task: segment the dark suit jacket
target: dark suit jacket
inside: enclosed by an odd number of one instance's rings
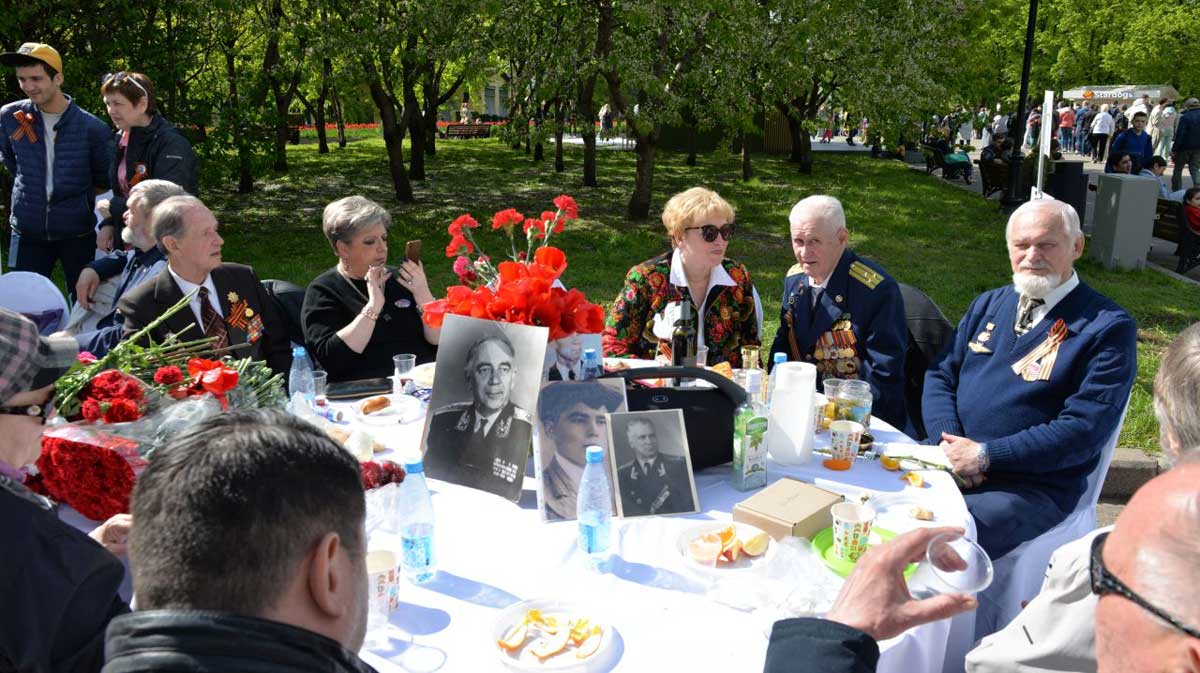
[[[531,418],[528,412],[511,402],[501,411],[485,435],[475,432],[476,416],[472,401],[447,405],[434,411],[425,440],[426,448],[424,459],[426,473],[431,477],[491,492],[516,502],[520,499],[524,474],[531,443],[532,429]]]
[[[873,673],[878,665],[879,651],[876,641],[868,635],[849,626],[816,618],[782,619],[773,625],[764,666],[764,673]]]
[[[213,270],[211,276],[226,323],[230,345],[251,344],[231,351],[231,355],[265,361],[273,370],[286,375],[291,367],[291,350],[286,327],[274,304],[251,267],[227,262]],[[164,267],[157,276],[128,291],[119,301],[118,309],[124,317],[124,326],[126,338],[142,329],[183,298],[183,293],[171,275],[168,267]],[[190,307],[185,307],[156,328],[148,335],[156,342],[162,342],[170,334],[176,334],[186,341],[202,338],[204,334]],[[250,310],[246,313],[250,323],[243,327],[231,324],[232,309],[231,294],[237,294],[237,301],[245,301]]]
[[[660,453],[646,474],[642,474],[641,468],[636,460],[626,463],[620,467],[617,478],[621,496],[622,512],[624,516],[635,516],[659,514],[671,514],[695,511],[696,507],[692,494],[685,460],[681,457]]]

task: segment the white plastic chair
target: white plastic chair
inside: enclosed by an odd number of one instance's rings
[[[975,643],[1007,625],[1022,610],[1022,602],[1030,599],[1039,592],[1051,557],[1058,548],[1087,534],[1096,528],[1096,508],[1108,469],[1113,457],[1128,406],[1127,400],[1116,429],[1103,448],[1097,467],[1087,478],[1087,487],[1075,509],[1065,520],[1041,535],[1020,545],[1002,557],[993,561],[994,577],[992,585],[978,596],[979,606],[976,612]]]
[[[42,335],[48,335],[64,328],[68,317],[69,309],[66,299],[60,289],[48,278],[36,273],[25,271],[13,271],[0,276],[0,307],[22,314],[37,324]]]

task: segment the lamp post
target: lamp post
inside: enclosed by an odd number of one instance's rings
[[[1026,112],[1025,108],[1028,93],[1038,0],[1030,0],[1020,88],[1016,112],[1010,124],[1010,136],[1013,140],[1013,150],[1010,156],[1009,165],[1008,186],[999,206],[1003,212],[1010,213],[1026,201],[1021,193],[1022,189],[1021,180],[1022,156],[1020,148],[1023,143]]]

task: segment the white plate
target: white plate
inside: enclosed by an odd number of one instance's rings
[[[391,405],[381,410],[368,414],[362,413],[362,407],[366,402],[380,396],[373,396],[353,403],[352,408],[355,419],[365,425],[382,426],[410,422],[423,415],[423,402],[411,396],[391,394],[385,396],[391,401]]]
[[[502,663],[510,669],[517,671],[547,671],[581,673],[591,673],[607,670],[616,651],[614,647],[616,634],[612,626],[591,609],[573,602],[554,599],[531,599],[511,606],[502,612],[490,631],[491,638],[488,646],[494,650]],[[601,643],[597,651],[585,659],[579,660],[574,654],[574,649],[570,646],[562,652],[542,662],[530,652],[532,644],[537,640],[537,636],[529,635],[524,646],[515,654],[511,654],[498,645],[498,641],[532,609],[537,609],[545,616],[554,616],[560,619],[585,617],[601,627],[603,634]]]
[[[918,527],[932,527],[948,525],[943,517],[944,513],[939,513],[937,507],[927,500],[910,493],[902,492],[891,494],[881,494],[870,499],[866,504],[876,511],[875,524],[887,530],[900,534]],[[915,507],[923,507],[933,512],[935,518],[931,521],[918,520],[910,515]]]
[[[768,537],[768,545],[765,552],[754,558],[744,554],[735,562],[721,562],[715,567],[705,565],[694,560],[688,552],[689,543],[705,534],[720,531],[733,524],[735,530],[735,535],[743,541],[764,532],[754,526],[739,522],[728,522],[712,521],[690,527],[682,532],[676,540],[676,547],[684,565],[690,570],[708,576],[718,577],[740,575],[760,570],[771,562],[777,550],[777,541]]]
[[[433,386],[436,366],[436,362],[429,362],[416,366],[411,373],[415,385],[419,388],[431,389]]]

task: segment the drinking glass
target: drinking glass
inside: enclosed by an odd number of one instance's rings
[[[415,367],[416,363],[416,354],[399,354],[393,356],[395,375],[394,391],[398,394],[406,391],[408,384],[412,382],[412,371]]]
[[[314,406],[319,409],[328,406],[327,389],[327,372],[319,370],[313,371],[314,391]]]
[[[834,421],[839,420],[838,409],[836,400],[841,390],[843,380],[835,378],[825,378],[822,383],[823,394],[827,397],[828,402],[833,402],[833,405],[827,405],[823,415],[826,421],[825,426]]]
[[[836,396],[839,417],[860,423],[866,428],[870,428],[871,413],[873,398],[869,384],[865,381],[859,380],[843,380]]]
[[[955,533],[943,533],[932,539],[927,546],[926,559],[931,570],[932,580],[929,588],[938,594],[957,593],[974,594],[982,592],[993,582],[993,564],[987,553],[976,543]]]

